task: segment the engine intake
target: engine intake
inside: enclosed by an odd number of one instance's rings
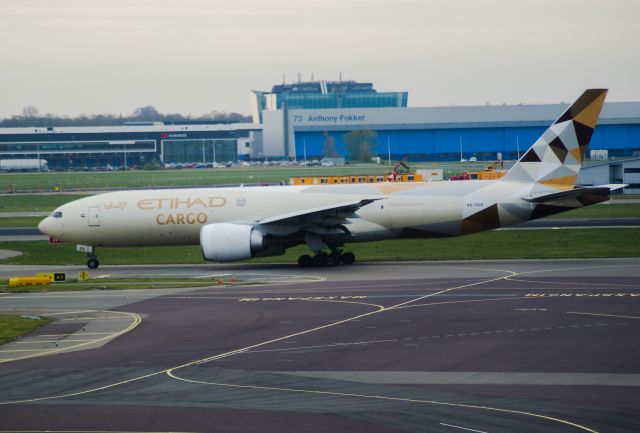
[[[203,226],[200,233],[200,241],[203,258],[209,261],[225,262],[249,259],[262,250],[266,249],[266,238],[264,234],[251,225],[247,225],[228,223],[216,223]]]

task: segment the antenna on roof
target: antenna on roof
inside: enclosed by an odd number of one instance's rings
[[[301,78],[302,74],[303,73],[299,72],[297,74],[298,79],[298,83],[301,83]]]
[[[339,81],[342,81],[342,72],[339,72]]]
[[[311,76],[311,80],[313,83],[314,79],[314,74],[312,71]]]
[[[283,71],[282,78],[282,83],[284,86],[285,82],[285,74]]]

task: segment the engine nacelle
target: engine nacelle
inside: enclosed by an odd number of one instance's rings
[[[216,223],[203,226],[200,232],[200,241],[202,252],[204,259],[209,261],[226,262],[253,258],[254,254],[266,248],[266,238],[264,234],[250,225],[246,225],[229,223]]]

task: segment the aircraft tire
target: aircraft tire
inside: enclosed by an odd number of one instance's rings
[[[99,266],[99,262],[96,258],[92,258],[87,261],[87,265],[89,269],[97,269]]]
[[[326,257],[326,265],[332,267],[340,264],[341,262],[341,258],[339,254],[331,254]]]
[[[318,253],[320,254],[316,254],[313,258],[313,266],[319,267],[328,265],[327,264],[327,260],[328,256],[326,253]]]
[[[341,255],[341,259],[342,263],[346,265],[350,265],[354,263],[356,259],[355,255],[354,254],[350,252],[346,252]]]
[[[298,266],[304,268],[313,266],[314,261],[312,257],[308,255],[303,255],[298,258]]]

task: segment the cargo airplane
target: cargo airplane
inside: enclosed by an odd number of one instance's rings
[[[501,179],[486,181],[481,180],[429,182],[386,182],[375,184],[355,184],[142,190],[105,193],[77,200],[59,207],[38,225],[40,231],[56,240],[78,244],[78,250],[87,253],[89,269],[99,267],[95,248],[107,247],[181,245],[200,244],[204,260],[216,262],[228,262],[282,254],[291,247],[305,243],[315,255],[301,255],[297,262],[302,267],[354,263],[354,253],[342,251],[344,244],[402,238],[427,238],[463,235],[512,225],[608,200],[611,191],[621,186],[612,185],[576,187],[576,179],[607,93],[606,89],[589,89],[584,92],[543,134]]]

